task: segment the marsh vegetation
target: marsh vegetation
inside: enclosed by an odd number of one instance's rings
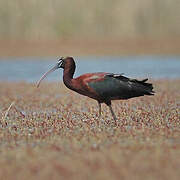
[[[180,80],[154,80],[156,95],[152,97],[144,97],[136,98],[125,101],[113,101],[113,107],[118,118],[118,122],[117,126],[111,126],[112,118],[107,108],[103,105],[103,112],[102,117],[98,119],[98,109],[95,101],[77,94],[65,88],[63,84],[49,83],[45,83],[37,90],[34,84],[20,82],[16,83],[1,82],[0,85],[0,153],[0,176],[6,179],[38,179],[56,179],[60,177],[70,179],[117,179],[121,178],[126,179],[170,179],[178,179],[180,176],[179,167],[180,169],[180,123],[179,119],[180,85]]]

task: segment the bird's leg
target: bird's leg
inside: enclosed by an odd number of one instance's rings
[[[111,104],[108,105],[108,106],[111,112],[113,118],[115,122],[116,125],[117,123],[117,119],[115,114],[112,108]]]
[[[101,104],[98,100],[99,110],[99,119],[101,116]]]

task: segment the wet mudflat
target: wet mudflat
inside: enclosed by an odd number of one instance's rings
[[[113,101],[113,107],[118,119],[117,126],[114,126],[112,118],[108,108],[104,104],[102,117],[98,119],[98,106],[95,101],[66,89],[64,85],[60,83],[43,83],[41,87],[37,89],[34,84],[21,82],[16,83],[0,82],[0,168],[0,176],[6,179],[38,179],[56,179],[60,177],[70,179],[170,179],[178,179],[180,176],[180,123],[179,119],[180,115],[180,79],[174,80],[154,80],[156,95],[152,97],[143,97],[131,99],[127,101]]]

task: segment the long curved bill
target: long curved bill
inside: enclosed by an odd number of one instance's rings
[[[40,79],[37,84],[37,89],[40,85],[40,84],[45,77],[52,72],[59,68],[59,64],[57,63],[54,67],[45,73]]]

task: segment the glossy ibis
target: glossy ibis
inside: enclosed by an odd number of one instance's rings
[[[64,69],[63,74],[63,81],[67,88],[77,92],[78,93],[89,97],[93,99],[97,100],[99,107],[99,117],[101,114],[101,103],[105,103],[109,108],[115,122],[116,124],[116,117],[113,111],[111,104],[111,100],[129,99],[130,98],[142,96],[147,95],[155,95],[152,93],[154,93],[152,84],[146,82],[148,79],[139,80],[127,78],[121,74],[105,73],[106,72],[90,73],[84,74],[76,78],[73,78],[74,73],[76,67],[74,59],[71,57],[61,57],[58,61],[56,65],[42,76],[37,85],[37,87],[39,86],[41,82],[49,73],[54,71],[59,68],[60,68]]]

